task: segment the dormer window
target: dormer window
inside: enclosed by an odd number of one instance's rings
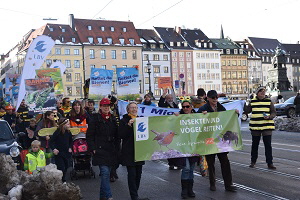
[[[160,49],[163,49],[164,45],[162,44],[160,44]]]
[[[238,50],[236,49],[234,49],[234,54],[238,54]]]
[[[112,27],[114,26],[110,27],[110,29],[113,33],[114,31],[114,27]]]
[[[101,37],[98,37],[97,40],[98,40],[98,44],[102,44],[103,41]]]
[[[62,32],[65,32],[65,28],[61,28]]]
[[[126,27],[124,27],[122,28],[123,32],[127,32],[127,31]]]
[[[100,27],[101,31],[105,31],[105,27],[103,26]]]
[[[92,26],[89,25],[87,26],[88,30],[92,30]]]
[[[188,45],[186,41],[184,43],[184,47],[187,47]]]
[[[181,42],[177,42],[177,46],[180,47],[181,46]]]
[[[112,44],[112,38],[107,38],[108,44]]]
[[[49,26],[49,30],[52,32],[53,32],[53,28]]]
[[[121,38],[122,39],[119,39],[121,45],[125,45],[124,44],[125,39]]]
[[[93,41],[93,37],[88,37],[89,43],[91,43],[92,45]]]
[[[72,40],[73,44],[74,43],[76,42],[76,38],[73,37]]]
[[[174,42],[170,42],[170,46],[174,46]]]
[[[239,49],[240,53],[239,51],[239,54],[243,54],[243,49]]]
[[[61,37],[61,42],[64,42],[64,37]]]
[[[201,42],[198,42],[197,46],[201,48],[202,44],[201,46]]]
[[[205,42],[206,43],[202,43],[204,44],[204,48],[207,48],[207,43]]]
[[[134,45],[134,39],[129,39],[130,44],[133,45]]]
[[[209,43],[209,48],[212,48],[212,43]]]
[[[230,49],[226,49],[226,54],[230,54]]]
[[[157,48],[156,47],[156,45],[154,44],[150,44],[150,48],[153,49]]]
[[[246,45],[246,49],[250,48],[249,47],[247,43]]]

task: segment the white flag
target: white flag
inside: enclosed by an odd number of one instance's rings
[[[50,67],[51,68],[60,68],[61,76],[62,78],[66,69],[66,66],[59,61],[56,61],[52,63]]]
[[[47,36],[43,35],[41,35],[34,39],[28,49],[23,69],[22,77],[21,78],[20,85],[17,102],[16,108],[17,110],[22,100],[24,99],[26,91],[25,90],[25,79],[31,79],[35,78],[36,73],[35,70],[40,68],[46,58],[46,57],[50,52],[55,43],[53,39]]]

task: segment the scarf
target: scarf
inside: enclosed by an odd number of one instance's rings
[[[137,118],[137,116],[130,114],[127,115],[129,116],[133,119]]]

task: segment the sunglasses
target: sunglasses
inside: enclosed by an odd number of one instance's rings
[[[190,106],[182,106],[182,108],[190,108]]]
[[[218,99],[218,97],[209,97],[212,99]]]

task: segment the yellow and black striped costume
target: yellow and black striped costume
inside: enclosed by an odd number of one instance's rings
[[[275,130],[274,121],[270,119],[264,119],[264,117],[263,113],[265,113],[268,115],[272,114],[271,113],[271,100],[267,98],[260,100],[255,97],[255,98],[251,100],[251,104],[252,112],[251,118],[249,124],[250,130],[256,131],[255,130],[259,131],[264,130]]]

